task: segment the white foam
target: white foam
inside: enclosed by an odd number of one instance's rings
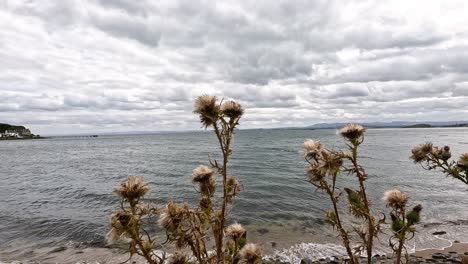
[[[275,251],[272,255],[266,257],[266,259],[269,259],[286,262],[289,262],[293,264],[297,263],[299,264],[301,260],[307,258],[313,261],[321,258],[334,257],[340,257],[346,255],[346,249],[342,246],[334,244],[329,244],[301,243],[290,247],[289,249],[283,249]]]

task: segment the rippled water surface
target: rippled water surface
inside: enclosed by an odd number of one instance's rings
[[[0,256],[11,258],[34,255],[36,250],[47,247],[65,247],[78,244],[84,247],[104,247],[104,235],[108,229],[108,216],[116,208],[118,200],[112,193],[113,189],[129,175],[142,175],[149,182],[152,190],[150,196],[152,202],[161,205],[171,200],[188,201],[197,196],[190,179],[192,169],[198,165],[206,164],[209,153],[216,158],[218,154],[214,137],[210,131],[180,133],[144,135],[102,136],[95,138],[63,138],[22,141],[0,141]],[[334,148],[343,147],[343,143],[333,130],[249,130],[236,133],[230,172],[241,180],[244,188],[232,211],[234,219],[248,227],[253,240],[261,240],[266,244],[274,241],[285,247],[302,242],[323,243],[327,241],[334,241],[333,232],[323,221],[324,211],[330,206],[325,197],[305,181],[305,162],[300,158],[301,144],[305,139],[317,139]],[[427,173],[408,159],[412,146],[428,141],[452,146],[454,156],[468,151],[468,129],[370,129],[360,154],[370,176],[367,185],[375,204],[382,207],[381,196],[386,189],[397,187],[411,194],[413,201],[423,204],[425,225],[421,225],[416,244],[416,248],[437,247],[447,243],[447,239],[468,241],[467,223],[468,215],[468,186],[445,177],[438,173]],[[434,230],[447,231],[445,236],[432,236]],[[351,183],[350,179],[344,179],[345,184]]]

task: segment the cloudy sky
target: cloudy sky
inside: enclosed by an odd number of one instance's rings
[[[0,122],[26,125],[36,133],[47,134],[200,129],[196,116],[191,113],[195,96],[206,93],[239,100],[248,109],[240,128],[299,126],[322,122],[353,121],[432,120],[468,120],[468,3],[464,0],[421,0],[363,1],[359,0],[249,1],[212,1],[60,0],[0,0]]]

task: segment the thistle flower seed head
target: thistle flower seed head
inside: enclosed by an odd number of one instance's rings
[[[254,264],[261,263],[262,261],[262,257],[263,253],[262,251],[257,245],[252,243],[248,243],[242,248],[238,254],[239,258],[242,262],[243,263]]]
[[[246,231],[240,224],[236,223],[227,227],[225,231],[226,231],[226,235],[236,241],[240,238],[244,237]]]
[[[310,140],[306,140],[303,144],[304,150],[305,150],[303,156],[306,157],[312,157],[316,155],[318,151],[320,151],[322,148],[322,143],[321,145],[320,141],[316,141],[309,139]]]
[[[363,137],[366,131],[366,129],[360,125],[358,124],[349,124],[345,126],[337,131],[337,134],[340,135],[346,139],[350,141],[355,141]]]
[[[160,215],[158,222],[162,227],[169,231],[173,231],[176,230],[179,226],[183,219],[185,210],[184,206],[180,206],[173,202],[171,202],[166,206],[166,210],[163,211]]]
[[[463,168],[468,169],[468,153],[465,153],[461,155],[458,161],[458,166]]]
[[[126,182],[121,184],[121,185],[115,192],[119,197],[125,198],[129,200],[132,200],[140,198],[147,194],[149,190],[149,188],[142,177],[140,177],[130,176]]]
[[[244,112],[244,110],[240,104],[234,101],[225,101],[221,106],[221,112],[226,116],[233,119],[238,118],[242,116]]]
[[[393,189],[393,190],[386,191],[384,194],[383,199],[386,203],[386,205],[393,208],[402,209],[405,207],[409,199],[409,196],[397,189]]]
[[[195,182],[200,182],[209,181],[212,176],[214,175],[214,171],[210,168],[206,166],[202,165],[199,166],[193,170],[192,175],[192,181]]]
[[[208,127],[214,124],[218,119],[220,110],[217,102],[217,98],[214,96],[207,95],[203,95],[198,97],[195,101],[194,112],[195,113],[199,114],[200,120],[204,127]]]
[[[423,161],[427,159],[429,154],[434,152],[434,148],[432,144],[433,143],[426,143],[414,147],[412,150],[412,155],[409,157],[416,163],[418,163]]]

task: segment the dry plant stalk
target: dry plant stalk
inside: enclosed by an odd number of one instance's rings
[[[464,153],[459,157],[458,161],[450,160],[451,156],[450,147],[448,146],[440,147],[436,147],[431,143],[427,143],[416,146],[412,150],[412,154],[410,157],[415,163],[419,163],[426,170],[430,170],[439,169],[446,174],[446,176],[452,177],[463,182],[463,183],[468,184],[468,153]]]
[[[355,124],[350,124],[337,131],[337,134],[341,136],[347,141],[348,153],[327,149],[318,141],[309,140],[304,143],[305,152],[304,157],[309,164],[307,168],[307,173],[309,178],[309,182],[319,189],[328,194],[334,208],[326,214],[327,219],[338,231],[341,239],[345,247],[351,263],[357,263],[356,254],[365,250],[367,254],[368,263],[371,263],[372,259],[373,242],[380,230],[380,226],[384,219],[377,219],[372,215],[371,204],[366,192],[365,182],[367,175],[363,167],[358,162],[358,147],[364,140],[364,136],[366,129],[359,125]],[[338,206],[343,191],[346,192],[348,199],[348,206],[353,216],[358,220],[362,220],[362,226],[358,227],[354,226],[352,229],[358,236],[362,242],[353,252],[351,248],[351,234],[345,227],[342,220]],[[358,189],[354,190],[347,188],[341,189],[337,187],[337,183],[340,173],[344,173],[355,176],[358,182]]]
[[[261,263],[262,250],[253,244],[246,244],[246,231],[241,225],[236,223],[226,227],[228,208],[240,191],[240,185],[236,178],[228,174],[228,163],[232,150],[232,143],[234,131],[244,111],[240,105],[234,101],[220,102],[213,96],[203,95],[196,99],[194,112],[199,114],[200,120],[205,128],[212,127],[216,135],[222,154],[223,159],[221,163],[215,160],[210,159],[210,166],[199,166],[192,171],[192,181],[200,194],[199,206],[192,208],[187,204],[178,204],[171,202],[162,209],[158,209],[140,202],[150,189],[141,177],[130,177],[115,193],[122,198],[120,211],[112,216],[112,229],[108,237],[116,239],[126,237],[129,241],[130,258],[135,254],[143,256],[150,264],[177,263],[183,264],[193,260],[197,263]],[[159,244],[161,246],[166,243],[174,244],[178,251],[167,259],[164,252],[161,256],[155,253],[154,248],[156,244],[155,240],[143,227],[146,220],[150,220],[155,216],[159,217],[158,223],[166,232],[166,242]],[[215,255],[207,249],[207,239],[210,229],[214,237]],[[216,200],[217,175],[222,175],[222,194],[219,201]],[[189,248],[192,253],[191,258],[181,252],[185,248]]]
[[[413,238],[415,233],[415,225],[420,222],[420,213],[423,207],[419,204],[414,206],[412,210],[408,212],[407,204],[410,197],[397,189],[386,191],[384,194],[383,200],[385,201],[387,207],[391,209],[390,214],[392,235],[389,239],[389,244],[396,256],[396,264],[402,263],[402,257],[403,249],[405,252],[405,257],[407,263],[408,261],[408,256],[405,243]]]

